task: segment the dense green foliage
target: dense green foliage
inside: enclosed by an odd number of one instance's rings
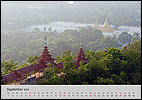
[[[39,56],[41,53],[43,48],[44,38],[46,34],[47,40],[47,44],[49,49],[50,55],[51,53],[53,57],[59,56],[61,57],[63,52],[70,50],[74,53],[74,57],[78,52],[78,50],[80,46],[80,41],[83,40],[83,46],[84,50],[99,51],[100,51],[104,50],[106,46],[109,47],[115,47],[115,48],[123,46],[118,42],[126,43],[124,42],[130,43],[140,39],[139,33],[134,33],[134,35],[133,36],[129,34],[126,32],[122,32],[117,39],[116,35],[110,36],[104,36],[101,31],[97,30],[94,28],[83,28],[79,30],[74,30],[68,29],[61,33],[57,33],[56,31],[46,32],[33,32],[13,31],[2,31],[1,37],[2,35],[1,47],[2,45],[1,52],[1,57],[2,61],[8,60],[9,59],[13,59],[13,61],[18,61],[19,64],[24,64],[26,59],[31,56]],[[126,38],[129,37],[129,39]]]
[[[13,61],[11,58],[10,60],[4,61],[1,62],[1,71],[3,75],[10,73],[12,71],[17,68],[17,64],[19,63]]]
[[[124,42],[130,43],[140,39],[139,33],[134,33],[134,35],[133,36],[127,33],[128,32],[123,32],[118,36],[120,37],[116,38],[116,35],[110,36],[104,36],[101,31],[97,30],[93,28],[83,28],[79,30],[74,30],[68,29],[61,33],[60,34],[55,31],[47,32],[33,32],[13,31],[2,31],[2,36],[1,47],[2,45],[1,52],[1,57],[2,61],[8,60],[9,59],[13,59],[14,61],[18,61],[19,64],[24,64],[26,59],[31,56],[39,56],[41,53],[43,48],[44,38],[46,34],[47,39],[47,43],[49,50],[53,57],[59,56],[61,57],[63,52],[70,50],[76,55],[80,46],[80,42],[82,38],[83,44],[83,46],[84,50],[99,51],[103,51],[106,46],[109,47],[120,47],[123,45],[119,44],[119,42],[126,43]]]
[[[106,54],[102,51],[103,52],[85,51],[86,58],[90,58],[89,63],[85,64],[84,65],[81,61],[80,64],[81,66],[77,68],[77,67],[72,64],[73,57],[71,53],[71,51],[64,52],[64,55],[60,58],[61,57],[57,57],[57,62],[59,62],[60,61],[64,63],[64,68],[59,70],[60,69],[56,69],[55,72],[58,73],[62,72],[66,73],[66,76],[63,78],[59,78],[56,74],[52,72],[52,68],[50,67],[46,69],[44,73],[45,73],[46,79],[42,79],[39,84],[51,85],[55,84],[66,85],[120,85],[141,84],[141,42],[139,41],[136,42],[131,44],[128,44],[128,48],[122,54],[122,51],[118,49],[114,48],[109,48]],[[136,56],[132,56],[132,54],[134,55]]]
[[[69,29],[61,33],[56,33],[56,31],[44,32],[37,31],[33,32],[11,31],[2,31],[2,46],[1,51],[2,57],[1,55],[2,60],[1,65],[2,69],[1,70],[2,74],[4,75],[12,71],[17,68],[21,68],[31,64],[35,64],[38,62],[35,62],[38,58],[42,51],[44,40],[43,38],[46,34],[47,38],[47,44],[49,51],[53,58],[55,57],[57,58],[56,63],[61,62],[64,64],[64,68],[60,69],[55,68],[55,72],[58,73],[63,72],[67,75],[63,78],[58,77],[55,73],[50,73],[51,69],[47,68],[44,73],[46,77],[37,84],[52,84],[50,85],[57,84],[95,84],[141,84],[141,42],[139,34],[135,32],[133,36],[124,32],[121,33],[117,39],[115,35],[111,36],[104,36],[101,31],[97,30],[94,28],[83,28],[79,30],[71,30]],[[80,67],[78,68],[73,64],[73,60],[78,52],[80,46],[80,42],[81,38],[83,41],[83,47],[86,57],[89,58],[89,63],[85,64],[80,62]],[[123,43],[128,42],[126,51],[123,48],[119,49],[115,48],[123,46],[119,44],[120,40]],[[108,47],[107,53],[103,53],[106,46]],[[53,65],[49,65],[48,64],[49,68]],[[126,37],[130,37],[127,40]]]

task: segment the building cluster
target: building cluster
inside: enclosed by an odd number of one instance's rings
[[[31,32],[35,29],[33,28],[39,28],[41,32],[44,32],[45,31],[44,28],[45,27],[49,28],[49,26],[52,30],[53,31],[59,32],[57,33],[63,32],[67,29],[75,30],[79,30],[80,28],[89,27],[96,28],[98,30],[102,31],[102,33],[104,36],[109,35],[109,36],[113,36],[114,33],[116,36],[116,37],[120,36],[118,35],[122,33],[120,32],[129,32],[127,33],[133,35],[134,31],[135,32],[141,33],[141,27],[127,26],[123,26],[125,25],[120,26],[116,29],[114,25],[110,25],[108,22],[107,16],[103,25],[97,23],[97,19],[95,24],[81,23],[69,22],[61,21],[53,22],[48,24],[40,25],[34,25],[23,29],[22,27],[22,31]],[[46,30],[46,32],[49,32],[49,30]]]
[[[45,39],[44,48],[42,53],[39,57],[38,60],[35,60],[39,63],[32,65],[32,64],[22,68],[14,70],[14,71],[10,73],[3,76],[1,73],[1,81],[3,84],[16,85],[24,85],[22,84],[26,85],[37,84],[38,80],[44,77],[43,73],[45,69],[45,68],[49,67],[48,65],[49,63],[52,64],[52,72],[54,72],[55,74],[54,67],[58,67],[56,68],[61,69],[64,67],[62,62],[61,64],[61,62],[57,63],[53,62],[57,59],[52,58],[52,54],[51,56],[48,50],[46,39],[45,37]],[[78,68],[80,66],[80,62],[82,62],[84,64],[89,63],[88,61],[89,59],[85,57],[83,50],[82,43],[81,41],[81,46],[79,52],[73,61],[73,64]],[[62,72],[57,74],[59,77],[64,78],[66,74]],[[127,48],[128,47],[125,45],[122,51],[123,54],[124,52]],[[106,49],[105,48],[104,53],[107,53],[107,46]],[[29,73],[29,77],[28,75]]]
[[[96,20],[96,22],[94,26],[94,28],[96,28],[98,30],[102,31],[102,33],[113,33],[115,30],[109,26],[107,19],[107,17],[104,24],[101,28],[98,24]]]
[[[44,76],[43,73],[45,69],[45,68],[49,67],[48,65],[49,63],[52,64],[53,68],[52,66],[52,72],[56,73],[54,71],[54,67],[58,67],[56,68],[61,69],[64,67],[62,62],[61,64],[61,62],[57,63],[53,62],[57,59],[52,58],[52,54],[51,56],[48,50],[46,39],[45,37],[44,48],[42,53],[39,57],[38,60],[35,60],[39,63],[32,65],[32,64],[22,68],[14,70],[14,71],[10,73],[3,76],[1,73],[1,80],[3,83],[4,84],[15,85],[26,84],[30,85],[28,84],[36,84],[38,79],[42,78]],[[80,50],[77,56],[73,61],[74,65],[78,67],[80,66],[80,62],[83,62],[85,65],[85,61],[87,64],[88,59],[86,58],[85,57],[85,56],[83,52],[82,43],[81,45]],[[66,74],[62,72],[56,75],[58,75],[58,76],[62,78],[62,77]]]
[[[57,59],[52,58],[52,54],[51,56],[48,50],[46,39],[45,37],[44,48],[42,54],[39,56],[38,60],[36,60],[38,63],[34,65],[29,65],[25,67],[18,69],[17,69],[10,73],[3,76],[2,74],[1,76],[1,80],[3,83],[4,84],[36,84],[37,80],[43,77],[44,76],[43,73],[45,69],[45,68],[49,67],[48,64],[50,63],[53,67],[52,66],[52,70],[55,74],[54,69],[54,67],[58,67],[56,68],[61,69],[65,66],[63,66],[63,63],[59,62],[60,63],[55,63],[55,60]],[[73,61],[73,64],[77,67],[81,66],[80,65],[80,62],[83,62],[83,64],[89,63],[88,62],[89,59],[86,58],[83,52],[82,42],[81,41],[81,46],[79,52]],[[108,23],[107,19],[107,17],[103,26],[99,26],[97,23],[97,20],[94,26],[94,28],[96,28],[98,30],[102,31],[102,33],[113,33],[115,30],[111,27],[110,27]],[[57,74],[59,77],[63,77],[66,73],[62,73],[64,72]],[[107,51],[107,46],[104,52],[106,53]],[[126,49],[126,46],[124,46],[124,49]],[[123,50],[122,54],[124,52]],[[44,31],[46,30],[45,28]],[[26,76],[29,75],[31,76]]]

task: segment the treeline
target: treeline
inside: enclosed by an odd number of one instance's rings
[[[127,45],[127,49],[126,50],[122,48],[121,49],[121,50],[114,48],[113,47],[108,49],[106,53],[103,51],[98,52],[90,51],[85,51],[85,54],[88,59],[89,57],[89,63],[85,64],[84,65],[81,61],[80,64],[81,65],[77,68],[73,63],[74,56],[72,55],[71,51],[64,52],[64,55],[61,57],[57,57],[57,62],[61,62],[60,61],[64,63],[64,68],[59,70],[59,69],[56,68],[55,72],[58,73],[62,73],[60,72],[66,73],[61,77],[63,78],[59,78],[56,74],[52,73],[52,69],[51,67],[47,68],[46,69],[44,72],[45,78],[40,80],[41,81],[37,84],[48,85],[137,85],[135,84],[140,85],[141,83],[141,41],[137,41],[135,42]]]
[[[52,65],[48,65],[49,67],[45,69],[44,74],[44,79],[39,80],[38,84],[41,85],[125,85],[140,85],[141,83],[141,42],[142,41],[138,40],[133,43],[128,44],[126,49],[122,47],[121,49],[113,48],[115,47],[108,48],[106,53],[105,54],[104,50],[96,52],[95,51],[85,50],[84,52],[86,56],[89,60],[87,64],[83,64],[81,61],[79,67],[77,67],[73,64],[73,60],[75,57],[71,50],[67,51],[66,50],[60,58],[58,55],[56,62],[61,62],[64,64],[64,68],[61,69],[55,68],[55,73],[52,72]],[[1,64],[1,70],[3,75],[12,71],[17,68],[18,68],[17,62],[13,62],[13,60],[8,60],[10,61],[3,61]],[[36,56],[32,56],[27,58],[27,62],[20,66],[20,68],[21,68],[30,64],[34,64],[36,59],[38,59],[38,57]],[[58,75],[57,74],[62,72],[63,73],[62,77],[58,77]]]
[[[14,61],[18,61],[19,64],[23,64],[28,57],[33,56],[39,56],[43,50],[45,34],[47,38],[47,43],[49,51],[53,58],[54,57],[59,56],[61,57],[64,51],[66,51],[71,50],[74,55],[76,55],[77,54],[80,47],[81,39],[82,41],[84,50],[99,51],[100,51],[104,50],[107,46],[108,48],[112,47],[119,48],[123,45],[119,43],[126,43],[124,42],[131,43],[132,43],[137,40],[140,40],[140,34],[135,32],[133,36],[129,34],[126,32],[122,32],[117,39],[116,35],[110,36],[104,36],[101,31],[97,30],[94,28],[83,28],[78,31],[76,30],[72,30],[68,29],[61,33],[60,34],[55,31],[45,32],[39,32],[41,31],[35,32],[37,31],[32,32],[14,31],[2,31],[1,37],[2,35],[1,46],[1,60],[4,61],[9,59],[13,59]]]

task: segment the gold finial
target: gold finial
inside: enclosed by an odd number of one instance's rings
[[[107,16],[105,20],[104,26],[108,26],[108,23]]]

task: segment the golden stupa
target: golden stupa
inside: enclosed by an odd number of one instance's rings
[[[107,17],[106,17],[104,25],[101,27],[98,26],[97,21],[96,22],[94,26],[94,28],[98,28],[97,29],[102,31],[104,33],[110,33],[114,32],[114,29],[110,27],[109,26],[108,22]]]

